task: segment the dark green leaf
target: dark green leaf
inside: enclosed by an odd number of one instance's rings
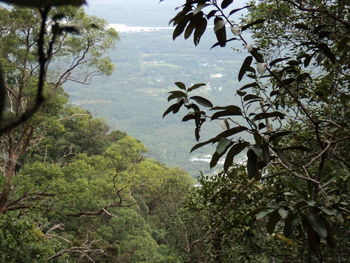
[[[186,90],[186,87],[184,83],[182,82],[175,82],[175,85],[179,88],[183,90]]]
[[[275,209],[274,208],[270,209],[272,208],[268,209],[265,209],[256,214],[256,219],[259,220],[263,218],[271,213],[275,211]]]
[[[178,112],[180,108],[183,104],[183,101],[179,101],[181,102],[172,105],[164,112],[163,117],[163,118],[168,114],[171,112],[175,113],[174,114]]]
[[[323,43],[318,46],[322,51],[325,56],[333,63],[337,62],[336,61],[336,58],[334,54],[328,46],[327,44]]]
[[[271,112],[269,113],[260,113],[256,115],[253,119],[254,121],[263,119],[272,118],[276,117],[277,118],[283,119],[285,115],[283,113],[279,112]]]
[[[231,41],[238,40],[240,40],[238,38],[234,37],[233,38],[227,39],[226,42],[227,43]],[[214,48],[215,47],[219,46],[221,44],[218,42],[214,44],[210,49],[210,50]]]
[[[271,67],[280,62],[291,58],[289,57],[284,57],[286,58],[282,58],[276,59],[269,63],[270,68]]]
[[[211,168],[215,167],[221,156],[221,155],[216,152],[215,152],[212,157],[210,164],[210,168]]]
[[[195,29],[198,25],[198,23],[202,20],[203,14],[204,13],[200,11],[200,12],[194,15],[190,21],[190,22],[187,27],[184,35],[185,39],[188,39],[191,35]]]
[[[224,9],[227,7],[232,4],[233,0],[223,0],[221,4],[221,8]]]
[[[272,234],[273,233],[278,222],[280,221],[281,217],[278,211],[279,210],[275,210],[269,217],[268,223],[267,226],[267,230],[269,234]]]
[[[235,144],[234,144],[230,149],[227,154],[224,164],[224,170],[227,171],[232,164],[233,162],[234,157],[240,153],[247,147],[249,146],[249,143],[247,142],[240,142]]]
[[[175,28],[173,34],[173,40],[175,40],[178,36],[182,34],[191,18],[192,18],[193,14],[191,13],[190,13],[186,15],[179,23]]]
[[[199,43],[201,38],[205,31],[207,27],[207,19],[203,17],[202,17],[198,24],[197,25],[194,33],[194,37],[193,40],[195,45],[197,46]]]
[[[188,87],[188,92],[190,92],[200,87],[205,86],[207,85],[204,83],[197,83],[199,84],[195,84],[189,88]]]
[[[237,109],[231,109],[229,110],[221,111],[217,112],[212,115],[211,120],[213,120],[217,119],[221,117],[230,116],[241,116],[242,114],[241,110],[239,109],[235,110]]]
[[[258,87],[259,86],[258,83],[254,82],[252,83],[247,84],[240,88],[240,90],[242,90],[253,87]]]
[[[220,17],[216,16],[214,20],[214,30],[215,34],[220,46],[222,47],[226,46],[226,39],[227,41],[226,33],[226,29],[224,20]]]
[[[168,97],[168,101],[170,101],[177,98],[184,98],[186,97],[186,93],[185,93],[181,91],[170,91],[172,92],[168,92],[172,94]]]
[[[217,10],[213,10],[209,12],[206,16],[208,20],[212,17],[216,15],[215,14],[219,11]]]
[[[189,113],[183,117],[182,121],[185,122],[195,118],[196,115],[192,112],[190,113]]]
[[[199,148],[204,146],[205,145],[209,144],[210,143],[214,143],[215,141],[215,140],[213,137],[212,139],[199,143],[193,146],[191,150],[189,151],[192,152]]]
[[[240,90],[237,90],[237,94],[240,96],[244,96],[248,93]]]
[[[326,239],[327,237],[327,229],[321,216],[313,215],[308,215],[307,218],[312,228],[321,238]]]
[[[241,8],[234,9],[231,11],[230,12],[228,16],[230,16],[235,13],[241,10],[252,7],[251,5],[246,5],[248,6],[245,6]]]
[[[293,233],[295,228],[297,225],[299,221],[298,217],[296,215],[290,214],[285,220],[285,225],[283,230],[284,232],[285,237],[289,238],[291,237]]]
[[[189,98],[193,100],[194,100],[201,105],[205,107],[212,108],[213,108],[213,104],[208,100],[200,96],[193,96]]]
[[[253,58],[252,56],[247,56],[242,65],[238,76],[238,80],[241,81],[245,73],[250,66],[252,62]]]
[[[243,99],[243,101],[255,100],[256,99],[261,100],[262,98],[256,95],[250,94],[246,95]]]
[[[258,158],[256,154],[255,154],[253,150],[249,149],[247,152],[247,159],[248,157],[247,164],[247,170],[249,178],[254,178],[258,180],[260,180],[261,175],[259,171],[258,170]]]
[[[219,141],[221,138],[225,138],[241,132],[247,130],[247,128],[243,126],[239,126],[232,128],[223,132],[222,132],[215,137],[214,139],[215,141]]]

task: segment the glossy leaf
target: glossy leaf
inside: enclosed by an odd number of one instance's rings
[[[312,228],[320,237],[324,239],[327,238],[327,229],[325,224],[321,216],[313,215],[308,215],[307,218]]]

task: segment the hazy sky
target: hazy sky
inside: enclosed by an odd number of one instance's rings
[[[166,26],[171,18],[176,14],[175,7],[182,5],[186,0],[165,0],[160,3],[159,0],[88,0],[87,13],[98,16],[105,19],[110,23],[125,24],[136,26]],[[235,0],[232,8],[242,7],[247,0]]]

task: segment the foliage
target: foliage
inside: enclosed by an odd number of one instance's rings
[[[1,8],[2,15],[1,64],[5,70],[4,86],[6,93],[5,108],[2,108],[5,134],[1,135],[2,156],[1,163],[2,169],[0,203],[0,241],[1,261],[8,262],[162,262],[178,262],[178,254],[164,237],[169,216],[175,213],[184,196],[193,183],[190,177],[181,170],[167,168],[161,164],[144,157],[145,148],[140,142],[120,131],[111,131],[102,119],[95,119],[85,110],[67,105],[67,96],[60,87],[67,80],[87,84],[94,74],[110,74],[113,68],[109,59],[104,56],[105,51],[113,45],[117,36],[114,30],[106,28],[106,22],[96,18],[86,16],[82,10],[69,8],[57,9],[42,8],[38,11],[16,8],[9,9]],[[47,97],[39,105],[37,95]],[[52,24],[51,30],[46,30],[46,24]],[[80,25],[70,26],[69,22]],[[39,62],[36,54],[39,49]],[[159,195],[165,195],[163,201]]]
[[[177,113],[183,107],[190,111],[182,120],[187,121],[193,120],[195,124],[195,137],[198,142],[204,125],[209,120],[214,122],[221,121],[226,126],[225,131],[210,139],[199,143],[193,147],[192,151],[208,144],[216,144],[216,150],[212,156],[210,166],[214,167],[223,156],[224,160],[224,172],[228,173],[235,157],[242,152],[246,152],[248,177],[257,181],[265,181],[269,185],[275,185],[274,195],[266,197],[270,202],[257,208],[255,212],[257,220],[268,217],[267,230],[270,234],[278,231],[275,225],[283,223],[284,238],[293,238],[301,249],[308,246],[308,262],[315,260],[333,262],[337,256],[327,250],[338,245],[339,253],[343,253],[342,233],[335,229],[347,226],[348,208],[348,199],[346,193],[349,186],[347,154],[344,149],[348,148],[348,79],[349,30],[348,13],[341,11],[349,5],[341,1],[329,2],[299,1],[262,1],[236,9],[230,8],[233,1],[222,1],[201,0],[186,2],[178,13],[170,22],[175,26],[173,39],[183,34],[186,39],[193,35],[193,41],[197,46],[211,19],[217,41],[212,47],[225,47],[230,41],[241,41],[249,54],[243,62],[238,75],[238,80],[249,78],[250,82],[236,91],[241,100],[241,105],[215,106],[206,98],[193,94],[195,89],[205,85],[201,83],[187,87],[181,82],[176,82],[177,90],[171,91],[168,99],[177,101],[165,111],[164,116],[170,113]],[[248,8],[249,14],[239,22],[234,18],[234,13]],[[248,43],[244,31],[251,29],[255,43]],[[233,37],[228,37],[226,23]],[[246,139],[237,136],[248,132]]]

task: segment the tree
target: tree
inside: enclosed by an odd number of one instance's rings
[[[60,10],[53,10],[52,15],[47,23],[52,23],[52,30],[47,38],[51,40],[48,47],[47,63],[45,63],[45,70],[48,74],[48,79],[44,83],[45,87],[43,91],[47,98],[36,116],[19,127],[6,132],[1,138],[2,152],[3,157],[2,164],[3,180],[0,198],[0,211],[5,212],[9,199],[12,179],[24,161],[24,155],[35,145],[42,141],[46,132],[61,126],[61,122],[67,119],[78,117],[79,113],[68,116],[62,116],[62,109],[67,100],[61,85],[68,80],[79,81],[85,83],[95,74],[110,74],[113,68],[108,58],[104,57],[105,51],[114,44],[117,34],[113,29],[107,29],[105,21],[93,17],[89,17],[80,9],[65,8]],[[1,42],[1,64],[6,74],[6,80],[4,84],[6,102],[2,122],[5,126],[13,120],[18,120],[36,105],[36,90],[40,64],[36,59],[35,51],[38,47],[36,41],[40,35],[40,14],[34,10],[17,8],[9,9],[1,8],[2,37]],[[81,24],[79,36],[71,36],[71,32],[78,29],[66,23],[77,23],[79,20]],[[64,70],[56,73],[49,68],[50,63],[63,66]],[[71,78],[76,70],[84,70],[87,75],[80,74],[83,79]],[[58,22],[63,19],[67,19],[65,23]]]
[[[194,44],[198,45],[202,36],[206,30],[209,21],[213,19],[214,31],[217,41],[212,47],[224,47],[232,41],[241,41],[248,55],[243,62],[238,75],[238,80],[246,79],[251,80],[236,91],[241,100],[241,105],[214,106],[208,99],[193,95],[196,89],[206,84],[199,83],[187,88],[183,82],[175,83],[178,89],[169,93],[168,101],[177,100],[165,111],[164,116],[172,112],[177,113],[182,106],[189,110],[183,121],[193,120],[195,124],[195,138],[200,141],[201,128],[208,120],[224,122],[226,129],[215,137],[194,146],[191,151],[208,144],[216,144],[216,149],[212,157],[210,166],[215,167],[221,157],[225,159],[224,172],[229,174],[234,158],[245,151],[247,158],[247,173],[250,178],[261,182],[263,188],[273,185],[277,187],[269,198],[270,202],[255,211],[257,219],[268,217],[268,230],[270,234],[278,230],[277,226],[282,225],[285,237],[295,239],[302,248],[307,246],[309,250],[307,261],[334,261],[337,255],[324,249],[324,247],[333,248],[338,242],[338,253],[350,253],[343,249],[346,245],[339,230],[348,225],[344,220],[348,215],[348,198],[346,194],[349,188],[348,172],[350,167],[347,161],[348,136],[349,60],[349,31],[348,14],[342,10],[349,8],[349,4],[343,1],[297,1],[287,0],[258,2],[236,9],[231,9],[232,0],[215,1],[209,0],[187,1],[171,22],[175,27],[173,35],[174,39],[183,34],[186,39],[193,35]],[[238,22],[234,14],[248,8],[248,15]],[[251,30],[255,43],[249,43],[245,36],[247,30]],[[237,137],[241,133],[249,134],[249,140]]]

